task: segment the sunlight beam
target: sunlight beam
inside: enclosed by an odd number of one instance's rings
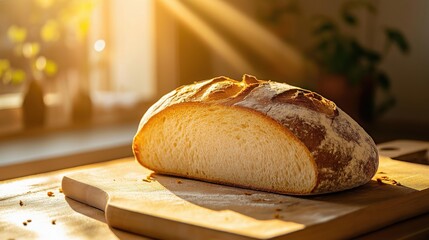
[[[220,0],[212,0],[208,1],[194,0],[188,0],[189,3],[209,16],[214,20],[221,25],[242,42],[271,64],[275,70],[291,80],[298,80],[302,79],[304,72],[304,65],[305,63],[302,55],[293,47],[281,40],[262,26],[231,6],[227,2]]]
[[[246,73],[254,73],[255,71],[249,62],[244,59],[230,44],[223,39],[208,25],[199,18],[178,0],[159,0],[163,5],[181,21],[184,23],[209,45],[219,54],[225,58],[231,65],[241,72]]]

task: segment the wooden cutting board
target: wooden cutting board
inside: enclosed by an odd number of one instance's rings
[[[310,197],[298,197],[268,193],[155,174],[137,164],[133,158],[129,158],[110,162],[101,167],[65,176],[62,181],[62,189],[66,196],[104,211],[107,222],[110,226],[146,236],[158,238],[194,239],[302,239],[313,236],[324,236],[324,238],[347,238],[359,235],[382,227],[429,211],[429,166],[403,162],[381,157],[378,172],[371,182],[363,186],[343,192]]]

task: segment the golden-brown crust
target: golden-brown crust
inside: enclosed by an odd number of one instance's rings
[[[337,117],[339,113],[335,104],[331,101],[314,92],[302,89],[292,89],[283,92],[274,96],[271,100],[274,102],[278,102],[284,104],[292,104],[305,107],[314,111],[325,114],[331,118]]]
[[[331,192],[352,188],[363,184],[369,181],[375,173],[378,166],[378,154],[374,142],[359,125],[343,112],[332,102],[316,93],[289,85],[268,81],[259,80],[252,76],[246,74],[241,82],[236,81],[225,77],[221,77],[178,88],[160,99],[142,118],[139,128],[139,132],[151,118],[164,109],[172,107],[177,104],[191,103],[214,104],[237,107],[249,110],[262,115],[271,121],[275,122],[286,132],[306,146],[315,162],[318,176],[316,185],[311,194]],[[137,160],[144,166],[143,160],[138,157],[138,148],[134,143],[133,147]]]

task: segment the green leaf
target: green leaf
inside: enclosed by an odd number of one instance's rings
[[[53,42],[57,41],[60,37],[60,32],[59,27],[60,27],[58,22],[54,20],[50,20],[46,22],[41,29],[40,34],[41,37],[43,41],[48,42]]]
[[[23,82],[26,78],[26,74],[23,70],[19,70],[19,69],[17,70],[13,70],[11,73],[11,83],[14,84],[19,84]]]
[[[324,52],[325,51],[329,48],[331,41],[327,40],[322,40],[316,44],[315,50],[318,51]]]
[[[364,52],[365,57],[369,60],[367,61],[369,61],[373,64],[374,64],[380,61],[381,59],[381,55],[378,53],[372,50],[368,49],[364,50]]]
[[[383,90],[389,90],[390,88],[390,79],[387,74],[383,72],[379,72],[377,75],[377,79],[378,83]]]
[[[391,28],[386,28],[385,31],[386,36],[389,42],[393,43],[394,44],[404,53],[408,53],[410,49],[408,42],[402,33],[398,30]]]
[[[342,17],[345,22],[346,23],[351,26],[356,26],[358,22],[357,18],[353,15],[350,13],[346,11],[344,11],[342,15]]]
[[[22,28],[15,25],[13,25],[9,27],[7,31],[7,35],[10,41],[14,43],[21,43],[25,41],[27,34],[27,32],[25,28]]]
[[[87,34],[89,30],[90,24],[90,19],[88,18],[86,18],[80,21],[76,30],[77,32],[77,34],[80,40],[83,40]]]
[[[56,74],[58,70],[58,66],[57,65],[54,61],[50,60],[46,60],[46,64],[44,70],[45,74],[49,76],[52,76]]]
[[[325,20],[318,24],[313,31],[313,34],[316,35],[332,32],[336,31],[337,29],[336,25],[332,22],[328,20]]]
[[[348,72],[347,77],[349,82],[352,86],[356,86],[362,82],[363,80],[364,75],[366,71],[361,66],[357,65],[353,66],[348,70]]]
[[[0,59],[0,69],[5,69],[10,67],[10,64],[8,59]]]
[[[3,76],[2,79],[3,84],[9,84],[11,81],[12,75],[12,71],[13,70],[9,69],[5,71]]]
[[[10,68],[10,64],[8,59],[0,59],[0,79],[1,77],[5,71],[6,71]]]
[[[347,24],[351,26],[355,26],[358,24],[358,20],[356,16],[352,14],[353,11],[362,8],[366,10],[370,13],[374,14],[376,13],[376,9],[372,2],[368,0],[351,0],[353,1],[348,1],[344,3],[341,9],[341,15],[343,19]]]
[[[351,46],[352,50],[357,56],[361,56],[365,51],[364,47],[362,47],[362,46],[356,39],[352,39],[351,42]]]

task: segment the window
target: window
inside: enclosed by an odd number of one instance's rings
[[[150,100],[156,95],[155,90],[154,72],[153,25],[153,1],[127,0],[129,1],[103,1],[98,9],[94,13],[94,21],[90,33],[89,40],[93,48],[90,52],[91,68],[90,84],[93,92],[94,100],[98,105],[124,104],[126,105],[138,100]]]
[[[16,1],[0,1],[0,134],[11,134],[22,131],[25,127],[25,116],[31,114],[43,114],[35,105],[37,94],[30,95],[29,102],[30,113],[26,114],[26,110],[23,104],[32,82],[41,87],[44,106],[45,104],[44,123],[36,126],[51,129],[67,127],[77,123],[105,123],[139,118],[146,107],[160,95],[159,90],[175,88],[174,80],[163,82],[163,86],[159,87],[156,81],[156,69],[154,25],[154,0],[129,0],[125,1],[115,0],[106,1],[94,0],[61,1],[45,0],[18,0]]]

